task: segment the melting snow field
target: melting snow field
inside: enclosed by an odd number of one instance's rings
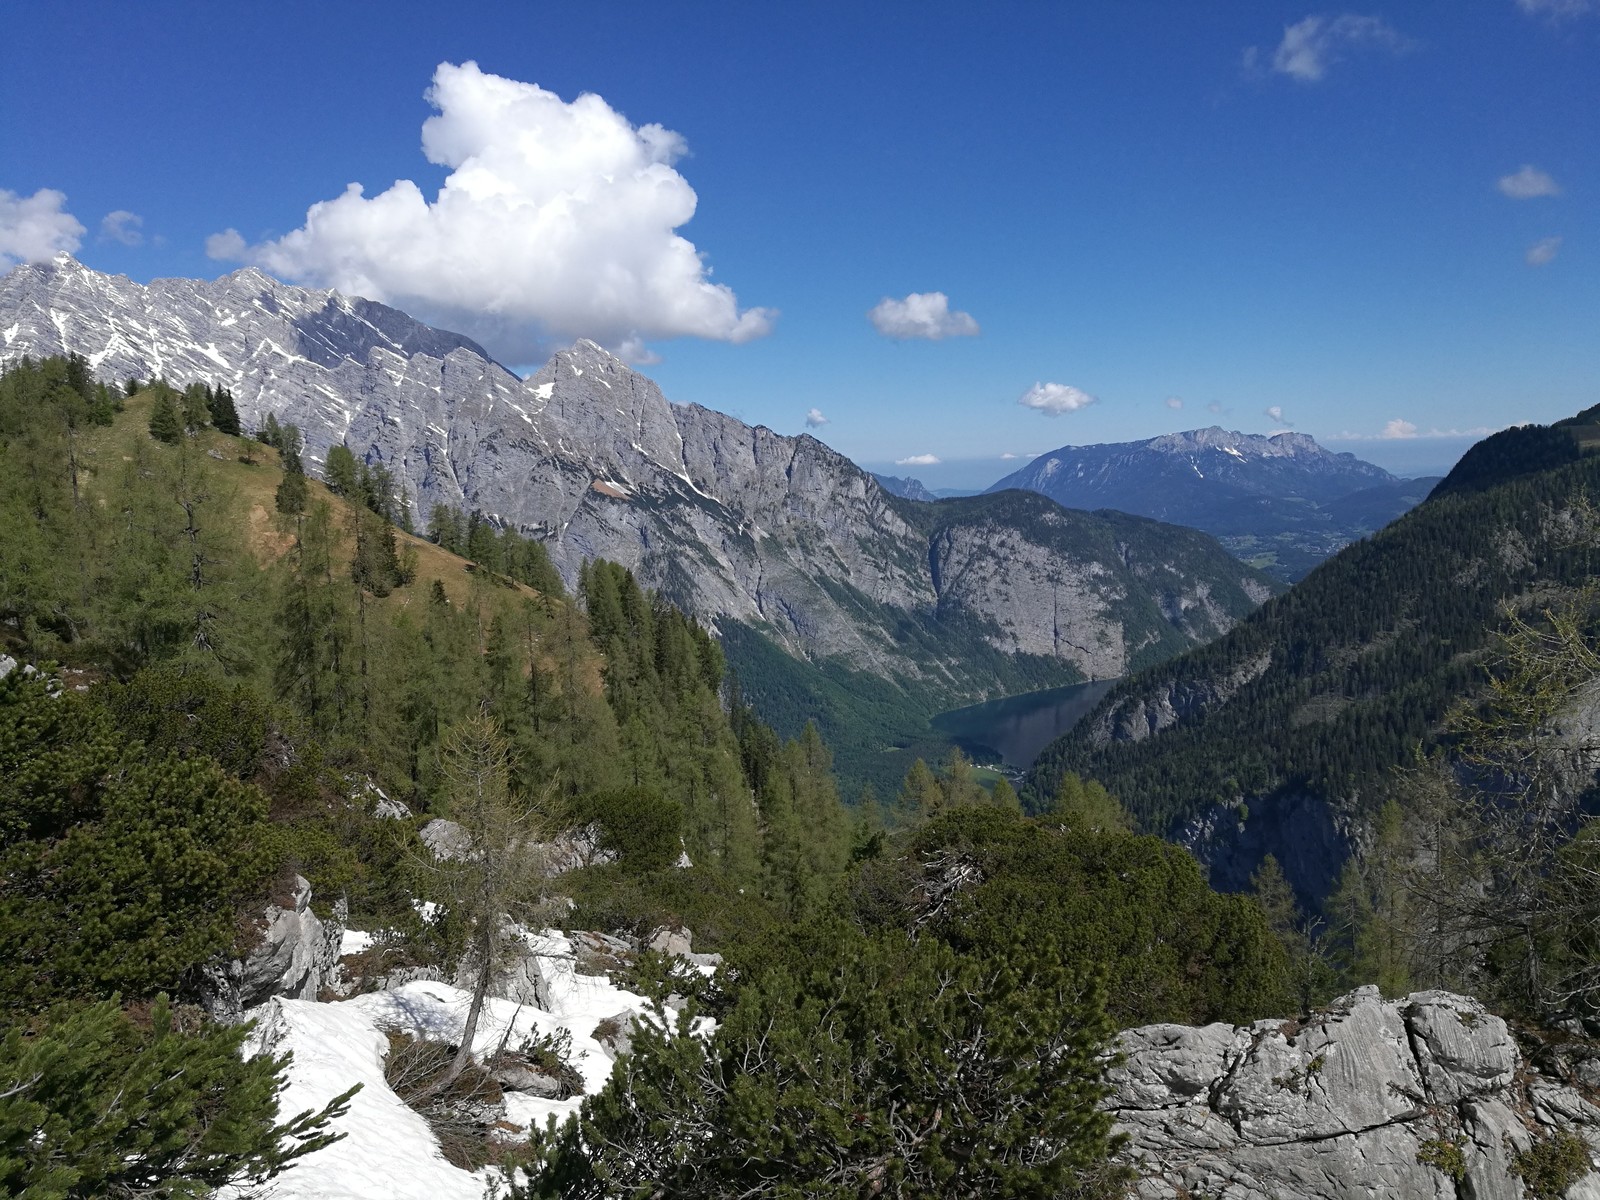
[[[249,1046],[254,1052],[293,1053],[279,1112],[285,1116],[320,1107],[355,1083],[364,1085],[335,1126],[346,1138],[300,1161],[261,1192],[262,1200],[483,1200],[490,1176],[455,1168],[440,1156],[435,1138],[424,1119],[403,1104],[387,1086],[382,1065],[388,1046],[384,1031],[392,1028],[454,1043],[463,1031],[470,993],[440,982],[415,982],[331,1004],[275,998],[250,1014],[258,1021]],[[613,1061],[591,1034],[605,1018],[647,1011],[645,998],[614,986],[607,978],[577,973],[573,943],[558,933],[529,936],[550,1005],[549,1011],[493,997],[487,1001],[473,1045],[478,1054],[489,1055],[510,1029],[509,1044],[516,1045],[528,1036],[568,1031],[571,1038],[571,1063],[583,1077],[587,1094],[598,1090],[608,1079]],[[507,1092],[507,1119],[525,1128],[575,1114],[582,1098],[558,1101]],[[346,932],[347,945],[361,944],[368,935]]]

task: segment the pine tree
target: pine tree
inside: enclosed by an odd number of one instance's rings
[[[346,444],[341,443],[330,448],[324,466],[324,481],[328,488],[336,494],[351,499],[359,499],[360,473],[355,457]]]
[[[209,399],[209,408],[212,424],[220,432],[233,437],[242,436],[242,427],[233,396],[226,387],[219,385],[211,392]]]
[[[902,782],[897,799],[897,819],[902,822],[921,820],[937,813],[943,806],[943,793],[938,780],[922,759],[918,758],[913,762]]]
[[[292,424],[286,424],[275,429],[276,443],[280,451],[284,474],[275,494],[275,506],[277,511],[286,515],[297,515],[305,512],[308,499],[308,491],[301,458],[301,438],[298,428]],[[275,427],[276,421],[269,416],[269,420]]]
[[[1119,802],[1097,780],[1083,781],[1076,773],[1067,772],[1061,777],[1050,813],[1068,824],[1092,832],[1128,832],[1132,826],[1131,820]]]
[[[288,1059],[240,1054],[250,1026],[203,1026],[193,1033],[180,1033],[165,994],[150,1009],[148,1026],[135,1022],[112,1000],[86,1006],[59,1005],[27,1031],[14,1026],[0,1042],[0,1192],[12,1196],[89,1200],[112,1196],[200,1197],[228,1184],[259,1185],[291,1166],[294,1160],[340,1139],[326,1127],[346,1110],[354,1087],[318,1111],[275,1125],[275,1110]]]
[[[194,383],[188,386],[182,394],[181,404],[183,423],[188,432],[193,433],[206,428],[210,419],[210,405],[205,384]]]
[[[1019,813],[1022,811],[1020,799],[1011,783],[1005,776],[1000,776],[995,782],[990,799],[995,806]]]
[[[177,407],[169,390],[163,387],[156,391],[149,423],[149,432],[156,440],[169,444],[177,444],[183,435],[183,426]]]

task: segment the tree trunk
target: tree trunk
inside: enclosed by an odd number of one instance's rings
[[[480,957],[477,976],[459,1048],[447,1071],[434,1090],[443,1091],[458,1078],[472,1061],[471,1049],[492,977],[494,941],[493,930],[496,917],[492,914],[481,918],[481,930],[478,949]]]

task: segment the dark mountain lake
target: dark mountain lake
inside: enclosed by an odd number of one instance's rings
[[[1016,769],[1028,769],[1047,744],[1073,727],[1105,695],[1115,681],[1106,680],[1025,693],[942,713],[931,719],[932,727],[956,741],[970,755],[981,759],[992,757],[983,750],[997,754],[1006,765]]]

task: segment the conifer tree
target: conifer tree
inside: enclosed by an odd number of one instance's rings
[[[1019,813],[1023,810],[1020,800],[1013,786],[1005,776],[1001,776],[995,782],[990,799],[995,806]]]
[[[276,444],[280,451],[284,475],[275,494],[275,506],[278,512],[288,515],[296,515],[306,512],[308,493],[301,456],[302,443],[299,429],[291,423],[275,429]],[[276,427],[276,421],[269,415],[269,420]]]
[[[240,1053],[250,1026],[204,1026],[191,1033],[180,1033],[172,1006],[162,994],[151,1009],[147,1028],[135,1023],[114,1000],[83,1007],[60,1005],[27,1030],[14,1025],[0,1041],[0,1194],[46,1200],[95,1200],[118,1196],[202,1197],[231,1184],[253,1189],[289,1168],[298,1159],[343,1137],[328,1131],[329,1122],[345,1112],[354,1087],[321,1109],[275,1124],[275,1109],[288,1058]]]
[[[432,1086],[435,1092],[443,1090],[471,1063],[473,1041],[488,990],[503,953],[503,919],[526,919],[542,897],[542,842],[548,835],[547,798],[519,796],[511,791],[509,748],[492,720],[478,715],[455,724],[445,736],[441,751],[443,797],[450,818],[462,826],[470,840],[471,852],[436,859],[428,869],[433,884],[452,912],[470,928],[469,958],[474,974],[473,990],[459,1046],[448,1070]]]
[[[182,394],[181,407],[183,425],[188,432],[193,433],[205,428],[210,422],[210,406],[205,385],[199,383],[189,384]]]
[[[169,444],[177,444],[183,435],[183,424],[173,397],[168,389],[161,387],[156,390],[149,422],[149,431],[152,437],[159,441]]]
[[[1094,780],[1085,782],[1074,772],[1063,773],[1049,813],[1069,824],[1091,832],[1127,832],[1132,828],[1132,822],[1116,797],[1112,796],[1103,785]]]
[[[220,432],[235,437],[241,436],[242,428],[235,401],[230,391],[225,386],[219,385],[211,391],[208,402],[212,425]]]
[[[324,466],[324,482],[331,492],[349,499],[360,501],[360,472],[355,457],[347,445],[341,443],[330,447]]]
[[[346,652],[351,641],[350,604],[333,574],[333,558],[336,542],[330,507],[323,501],[298,523],[298,536],[284,563],[277,617],[280,642],[273,678],[278,695],[291,701],[319,733],[332,734],[341,728],[349,714],[352,689]]]
[[[902,782],[897,799],[898,819],[903,822],[920,820],[936,814],[943,807],[943,793],[938,780],[922,759],[918,758],[913,762]]]

